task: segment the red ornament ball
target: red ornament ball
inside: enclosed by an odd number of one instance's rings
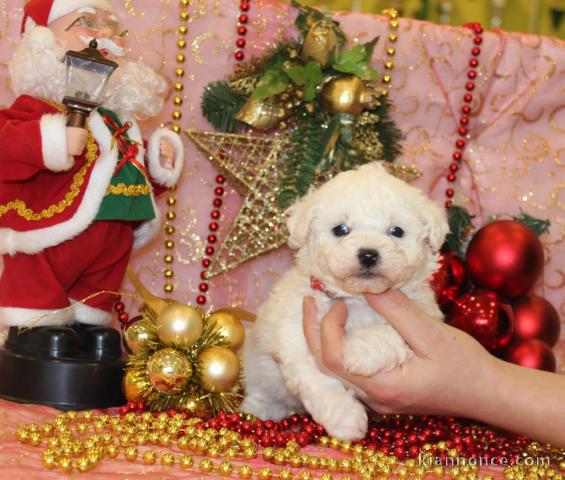
[[[448,319],[449,324],[466,332],[472,336],[491,352],[498,351],[509,344],[513,334],[513,314],[510,305],[496,293],[485,291],[478,291],[462,296],[456,301],[451,315]]]
[[[512,306],[514,315],[514,334],[513,339],[518,340],[534,338],[541,340],[552,347],[557,343],[560,333],[560,319],[557,311],[550,302],[542,297],[532,294],[527,296],[519,297],[512,302]]]
[[[441,310],[447,315],[452,308],[455,301],[463,293],[463,286],[466,276],[466,268],[464,262],[452,251],[443,251],[440,256],[438,270],[430,276],[430,284],[435,293],[436,299]]]
[[[518,222],[509,220],[494,221],[480,229],[474,236],[468,246],[466,260],[469,273],[473,281],[478,287],[495,291],[506,297],[513,298],[527,293],[533,286],[541,274],[544,260],[543,249],[540,241],[530,228]]]
[[[550,346],[540,340],[533,338],[515,341],[505,350],[503,357],[506,361],[525,367],[554,372],[556,371],[556,359]]]

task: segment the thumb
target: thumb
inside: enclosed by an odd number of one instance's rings
[[[369,304],[376,312],[382,316],[393,326],[409,345],[415,349],[420,350],[422,346],[437,342],[442,324],[438,319],[430,316],[413,303],[405,294],[398,290],[390,290],[382,294],[365,294],[366,299]]]

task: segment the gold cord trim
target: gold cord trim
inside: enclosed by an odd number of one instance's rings
[[[141,185],[127,185],[123,183],[120,183],[116,185],[109,185],[106,192],[105,196],[112,195],[122,195],[130,197],[146,196],[150,195],[151,191],[151,187],[147,184]]]

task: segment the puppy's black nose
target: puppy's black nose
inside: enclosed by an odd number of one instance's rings
[[[379,254],[376,250],[372,249],[360,249],[357,254],[360,264],[367,268],[370,268],[376,265],[379,259]]]

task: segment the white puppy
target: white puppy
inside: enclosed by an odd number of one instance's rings
[[[436,269],[439,250],[448,230],[445,213],[419,190],[388,174],[380,164],[373,163],[338,175],[318,189],[309,193],[290,208],[287,224],[290,233],[289,246],[297,249],[297,264],[278,283],[267,301],[259,309],[256,322],[249,331],[244,351],[244,359],[247,394],[241,409],[264,419],[279,419],[304,408],[333,436],[346,440],[358,439],[364,436],[368,421],[364,406],[356,397],[363,398],[362,392],[355,393],[352,388],[336,378],[320,371],[308,349],[303,333],[302,320],[302,299],[309,295],[315,298],[320,316],[326,313],[334,299],[343,298],[349,308],[343,354],[344,365],[350,373],[368,376],[395,368],[409,358],[412,352],[394,328],[368,306],[362,294],[366,292],[381,293],[391,288],[400,289],[427,313],[441,320],[442,316],[427,279]]]

